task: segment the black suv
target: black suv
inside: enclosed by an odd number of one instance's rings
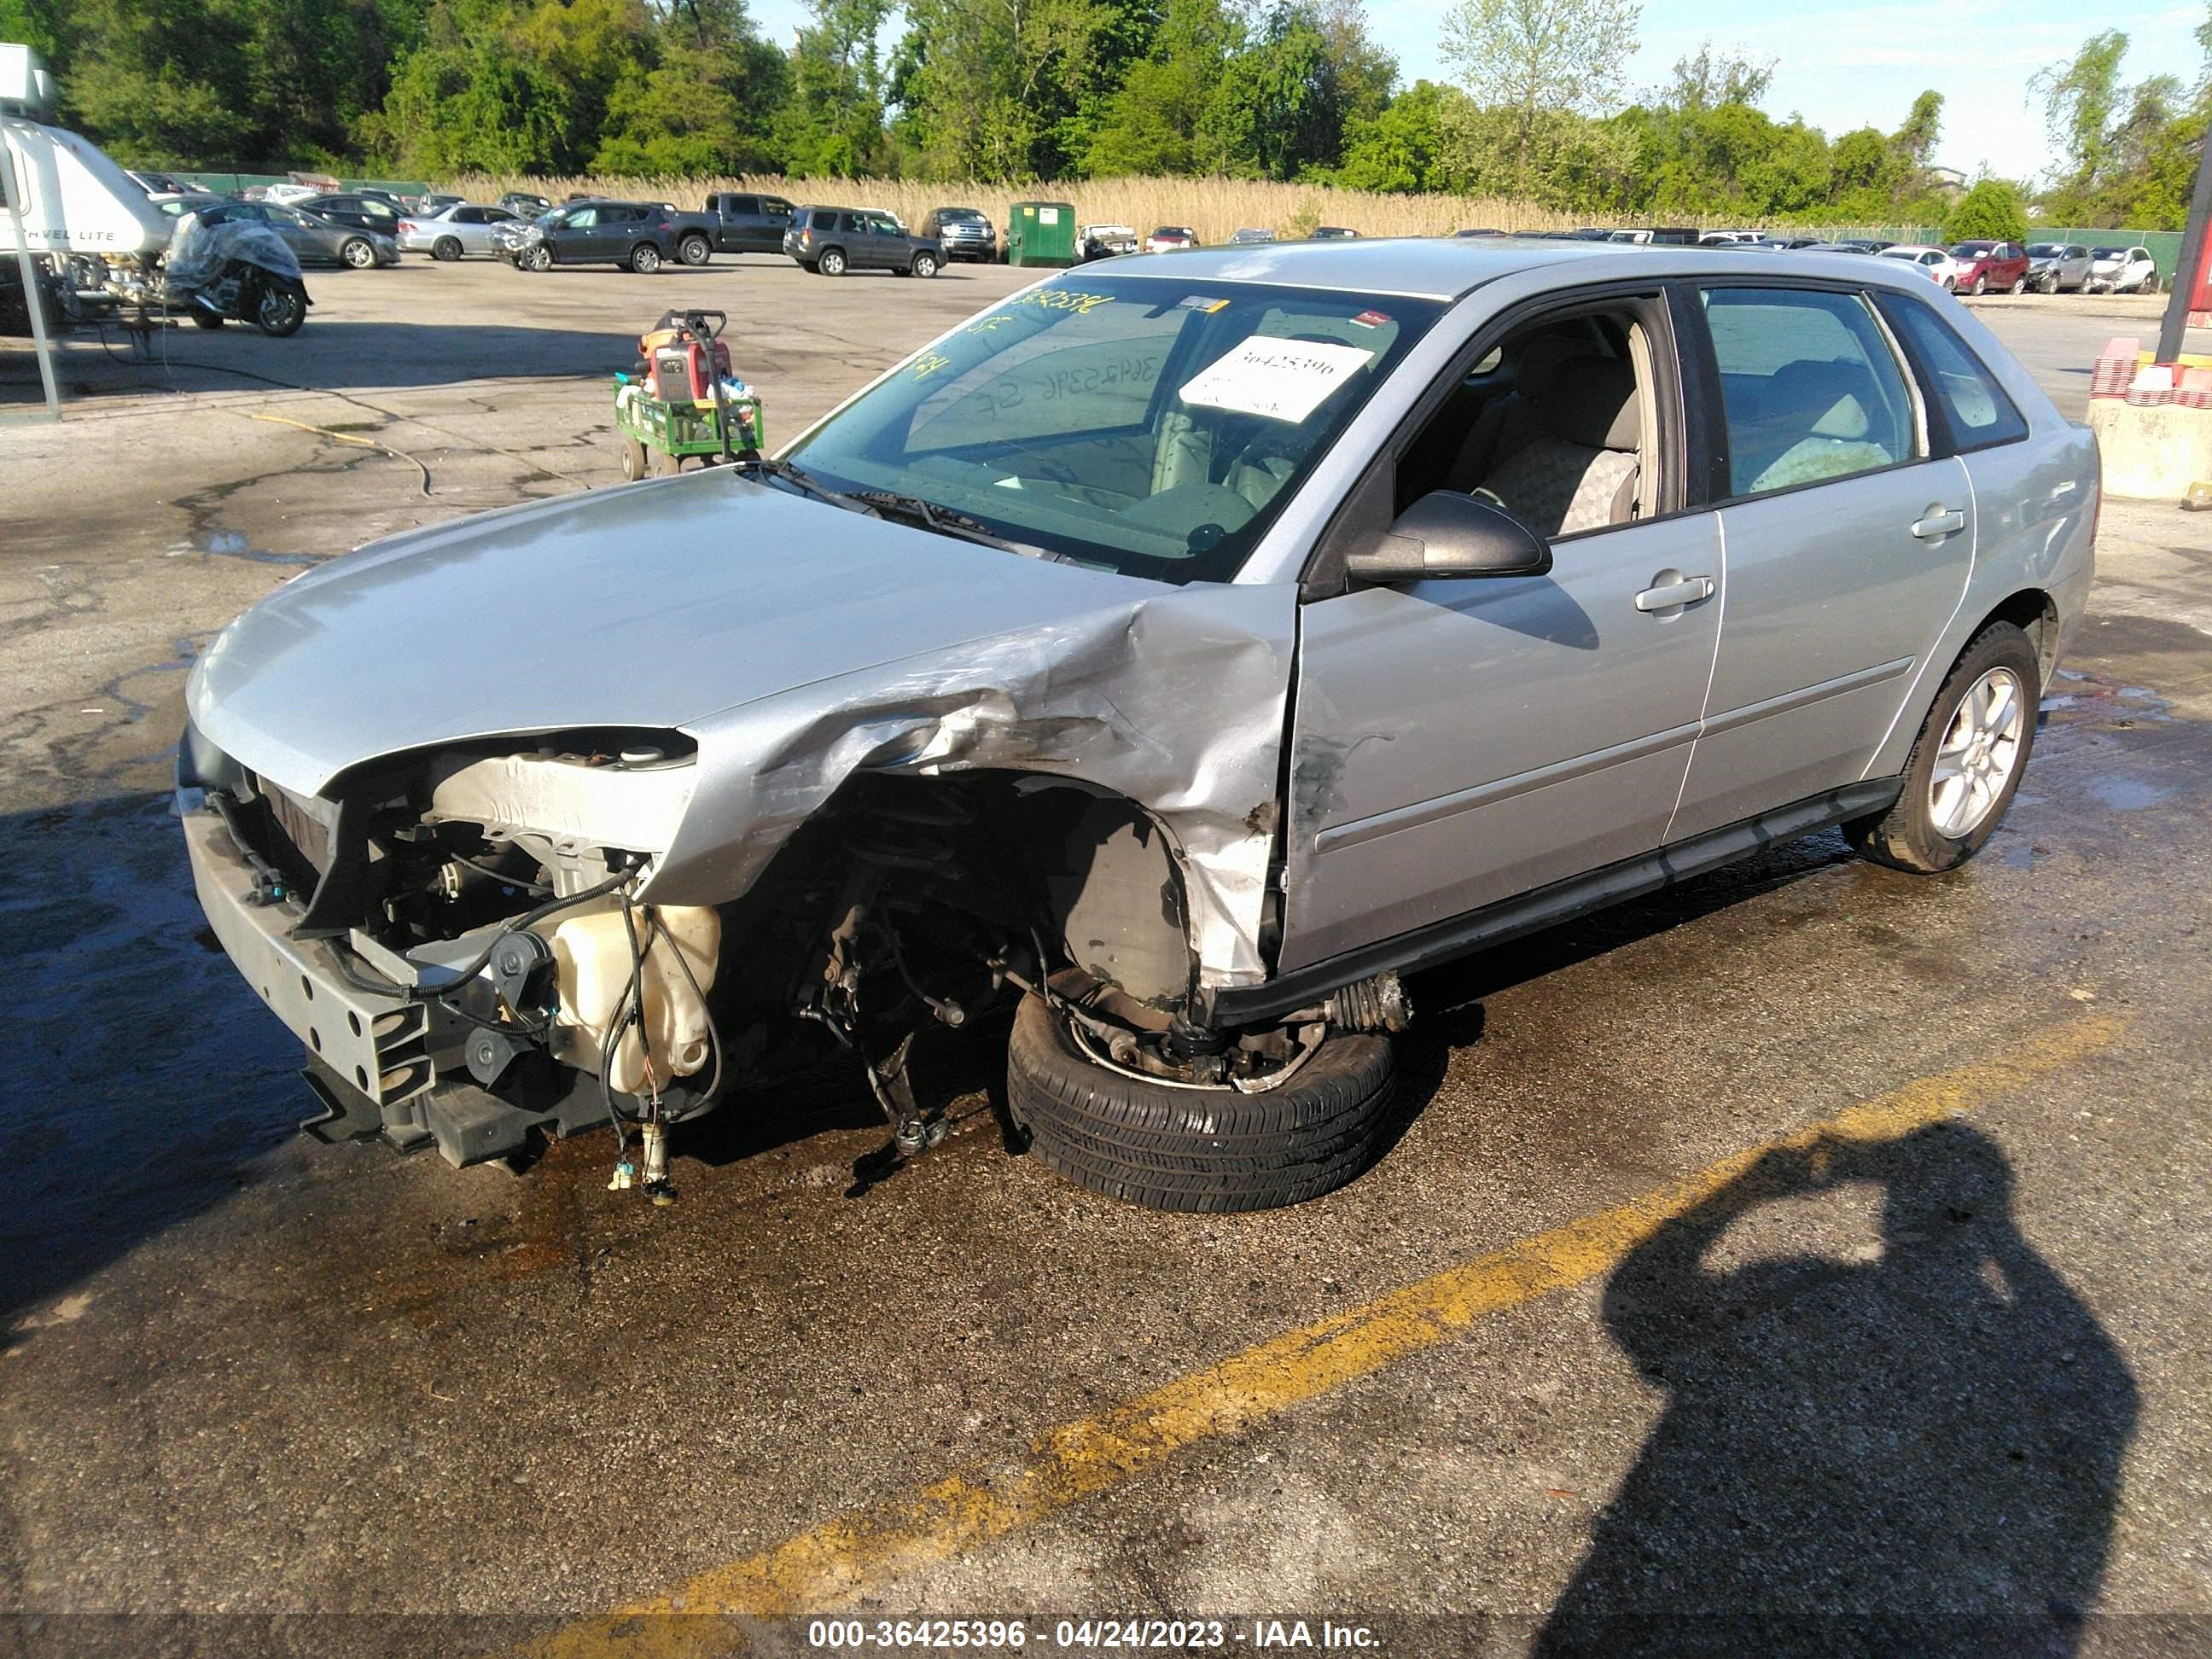
[[[397,237],[399,212],[379,194],[349,192],[320,195],[289,204],[337,224]]]
[[[567,204],[533,222],[515,221],[493,228],[492,251],[499,258],[527,270],[543,270],[553,264],[612,263],[641,274],[656,271],[678,257],[678,246],[683,228],[675,213],[664,205],[604,200],[585,200]]]
[[[994,262],[998,256],[997,234],[988,216],[976,209],[963,207],[941,207],[933,210],[920,228],[922,237],[939,242],[947,260],[969,258],[985,263]]]
[[[841,276],[848,270],[887,270],[902,276],[934,276],[944,263],[944,248],[936,240],[907,233],[890,215],[881,210],[807,206],[797,209],[783,240],[783,251],[807,270],[827,276]]]

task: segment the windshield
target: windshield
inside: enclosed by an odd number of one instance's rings
[[[2098,247],[2094,250],[2092,257],[2097,259],[2111,259],[2119,258],[2124,251],[2117,247]]]
[[[835,489],[895,491],[965,515],[995,533],[1084,564],[1176,583],[1228,580],[1335,436],[1441,312],[1436,302],[1235,283],[1067,277],[1014,296],[955,330],[801,441],[787,457]]]
[[[2028,245],[2027,252],[2033,258],[2052,258],[2060,257],[2063,251],[2060,245],[2047,243],[2035,243]]]
[[[1963,242],[1951,246],[1950,254],[1954,258],[1973,258],[1989,252],[1993,245],[1984,242]]]

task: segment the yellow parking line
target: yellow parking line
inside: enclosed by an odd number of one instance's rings
[[[954,1558],[1136,1477],[1200,1441],[1235,1433],[1463,1332],[1480,1320],[1607,1273],[1662,1224],[1709,1197],[1778,1147],[1810,1150],[1822,1143],[1882,1141],[1960,1114],[2112,1043],[2125,1025],[2118,1018],[2094,1014],[2069,1023],[1999,1057],[1923,1079],[1796,1133],[1741,1152],[1633,1200],[1515,1243],[1247,1350],[1115,1407],[1061,1425],[1039,1437],[1018,1468],[951,1475],[834,1519],[763,1552],[706,1570],[652,1599],[567,1626],[521,1651],[549,1659],[615,1652],[663,1659],[727,1642],[709,1621],[640,1619],[640,1615],[682,1612],[773,1615],[843,1609],[886,1579]]]

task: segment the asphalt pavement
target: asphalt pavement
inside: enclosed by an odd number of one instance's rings
[[[664,307],[720,305],[777,435],[827,409],[890,359],[1020,280],[1001,269],[831,282],[753,260],[661,277],[428,265],[322,278],[302,336],[172,335],[167,366],[70,348],[71,420],[0,425],[0,957],[9,989],[0,1171],[0,1652],[623,1653],[856,1650],[851,1632],[760,1617],[848,1613],[902,1648],[930,1644],[898,1620],[1025,1620],[1031,1648],[1097,1650],[1109,1619],[1188,1620],[1176,1650],[1324,1642],[1386,1653],[2199,1653],[2212,1646],[2212,1157],[2199,1130],[2212,1097],[2212,527],[2164,506],[2106,504],[2093,614],[2047,698],[2030,773],[2007,824],[1973,865],[1938,880],[1879,870],[1826,835],[1416,981],[1400,1139],[1377,1170],[1320,1202],[1250,1218],[1162,1217],[1076,1190],[1006,1145],[991,1030],[925,1051],[919,1071],[961,1132],[887,1182],[855,1178],[885,1133],[865,1087],[842,1075],[737,1103],[678,1139],[673,1208],[607,1190],[608,1138],[564,1142],[524,1174],[303,1139],[295,1047],[211,947],[162,795],[188,664],[228,617],[301,567],[410,524],[616,480],[605,375]],[[2114,323],[2062,301],[1984,312],[2063,401]]]

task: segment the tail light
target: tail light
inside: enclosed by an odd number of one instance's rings
[[[398,223],[398,231],[404,235],[415,233],[418,228],[413,221],[402,218]]]

